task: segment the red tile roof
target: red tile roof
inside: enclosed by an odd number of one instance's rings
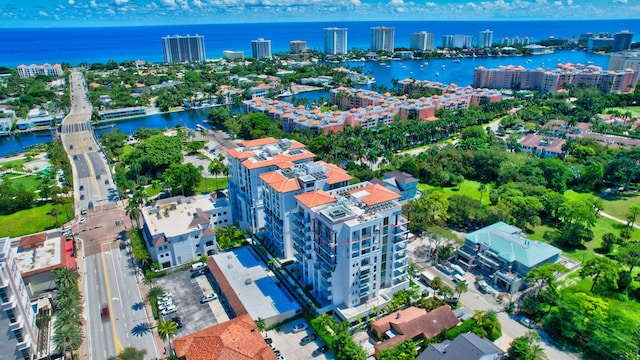
[[[262,180],[276,191],[281,193],[285,193],[301,189],[300,185],[297,178],[289,179],[283,176],[277,171],[265,173],[258,175]]]
[[[298,194],[294,196],[298,201],[304,205],[309,208],[334,202],[336,201],[336,199],[323,190],[317,190],[301,194]]]
[[[272,137],[266,137],[268,138],[264,138],[252,140],[248,140],[241,143],[240,145],[244,147],[257,147],[266,145],[270,144],[274,144],[278,143],[278,140]]]
[[[369,206],[375,205],[400,198],[400,196],[396,193],[377,184],[373,184],[365,187],[356,189],[349,191],[349,194],[353,195],[358,193],[367,192],[362,196],[358,198]]]
[[[215,325],[192,334],[184,336],[173,341],[173,345],[175,352],[178,357],[183,357],[188,360],[210,360],[214,359],[225,360],[247,360],[251,359],[262,360],[277,360],[274,352],[268,347],[254,322],[249,315],[242,315],[236,318],[217,325]]]

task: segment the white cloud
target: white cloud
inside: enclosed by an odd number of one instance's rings
[[[628,2],[628,0],[613,0],[614,3],[618,3],[627,4]]]
[[[430,7],[434,7],[438,5],[434,2],[427,2],[426,1],[425,6]]]
[[[115,5],[122,5],[128,3],[129,0],[114,0]]]
[[[109,15],[115,15],[115,11],[113,9],[109,8],[110,9],[106,9],[105,12]]]
[[[172,8],[176,8],[177,6],[175,0],[161,0],[161,4],[168,7]]]
[[[90,2],[90,6],[95,8],[96,6],[97,8],[97,4],[95,0],[91,0]]]
[[[572,4],[573,6],[573,0],[567,0],[567,5],[571,6]]]
[[[38,13],[39,15],[44,17],[48,17],[50,15],[47,12],[43,11],[39,11]]]
[[[75,3],[75,1],[73,0],[68,0],[68,4],[70,5],[74,5]]]
[[[202,8],[206,6],[205,5],[201,0],[193,0],[193,6],[198,8]]]

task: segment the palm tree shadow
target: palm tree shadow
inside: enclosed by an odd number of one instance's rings
[[[151,333],[151,329],[152,329],[151,325],[147,322],[145,322],[135,325],[131,331],[131,334],[137,337],[141,337],[147,334]]]
[[[144,304],[143,302],[140,302],[133,304],[132,307],[133,310],[140,310],[144,309]]]

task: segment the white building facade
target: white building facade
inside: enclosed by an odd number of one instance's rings
[[[489,30],[483,30],[485,31],[480,31],[478,34],[478,38],[477,47],[480,48],[487,48],[492,46],[493,42],[493,31]]]
[[[25,78],[34,77],[38,75],[41,75],[58,77],[63,75],[63,71],[60,64],[56,64],[52,65],[45,63],[46,64],[38,65],[34,64],[28,65],[23,64],[16,67],[16,69],[20,78]]]
[[[263,236],[264,243],[276,257],[289,259],[293,257],[294,251],[291,236],[291,224],[290,220],[293,212],[297,211],[297,202],[294,195],[315,190],[330,190],[346,186],[352,177],[338,166],[321,161],[295,165],[291,167],[261,174],[259,177],[262,182],[265,223],[265,230]],[[296,250],[303,253],[302,249]]]
[[[197,35],[188,35],[184,36],[178,35],[162,37],[163,48],[164,52],[165,62],[168,63],[193,62],[202,62],[206,61],[206,54],[204,42],[204,36],[195,34]]]
[[[347,28],[330,27],[330,28],[323,28],[324,36],[324,53],[329,54],[338,55],[342,55],[347,54],[348,49],[347,46]]]
[[[267,40],[260,38],[256,40],[252,40],[252,52],[253,58],[258,59],[265,58],[269,58],[272,56],[271,49],[271,40]]]
[[[231,206],[225,196],[219,192],[206,195],[194,196],[190,197],[178,196],[156,201],[152,206],[146,207],[142,210],[142,216],[144,220],[143,234],[153,261],[158,263],[164,268],[177,266],[197,260],[201,255],[214,255],[218,249],[215,233],[215,228],[232,224]]]
[[[294,256],[299,264],[303,284],[312,286],[311,293],[323,307],[335,309],[345,314],[345,309],[359,308],[370,308],[369,304],[376,303],[383,292],[390,297],[393,292],[408,287],[407,269],[408,261],[406,249],[410,234],[407,228],[408,221],[402,214],[398,194],[368,181],[325,192],[320,190],[295,195],[299,208],[292,216],[292,237],[294,245]]]
[[[36,315],[32,308],[28,294],[11,247],[11,242],[9,238],[0,238],[0,308],[0,328],[3,329],[0,335],[0,357],[11,359],[32,359],[36,351],[37,339]]]
[[[265,228],[265,212],[263,199],[264,195],[260,174],[266,173],[304,163],[313,161],[314,154],[306,150],[304,145],[296,141],[285,139],[277,140],[272,137],[242,142],[239,148],[231,149],[227,151],[228,164],[230,177],[228,183],[229,196],[234,222],[240,229],[255,233]]]
[[[426,51],[432,51],[434,48],[434,33],[429,33],[425,31],[420,31],[422,32],[411,33],[410,46],[411,50]]]
[[[371,27],[371,40],[370,51],[377,51],[394,52],[394,44],[395,28],[391,27]]]

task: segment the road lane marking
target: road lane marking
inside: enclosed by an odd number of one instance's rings
[[[124,350],[124,349],[117,337],[117,331],[115,323],[113,308],[109,283],[109,279],[107,270],[105,257],[104,252],[101,252],[101,256],[104,274],[105,274],[105,282],[107,293],[108,303],[110,310],[110,319],[114,340],[116,350],[116,354],[118,354]]]

